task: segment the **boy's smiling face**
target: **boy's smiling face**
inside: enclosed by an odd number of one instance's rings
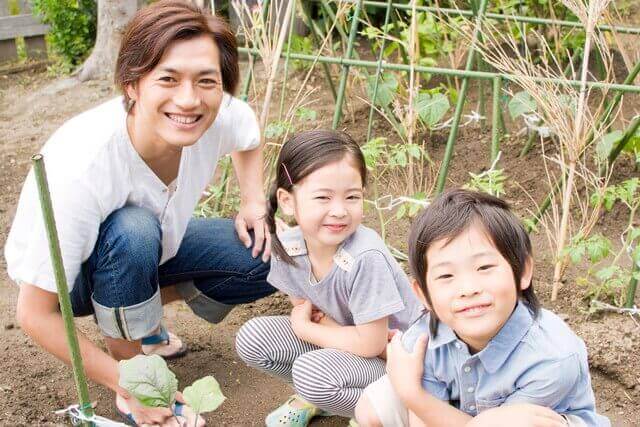
[[[454,330],[458,337],[470,346],[473,351],[481,351],[507,321],[515,307],[518,297],[512,269],[509,263],[500,253],[488,236],[481,224],[475,222],[452,240],[442,239],[431,244],[426,254],[427,267],[426,282],[431,301],[431,308],[440,320]],[[528,261],[519,284],[523,291],[531,284],[532,263]]]

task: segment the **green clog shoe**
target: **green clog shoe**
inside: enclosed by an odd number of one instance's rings
[[[305,401],[300,397],[296,395],[293,395],[282,405],[270,413],[265,420],[266,427],[306,427],[314,416],[328,416],[328,413],[313,405]],[[292,402],[297,401],[303,404],[301,408],[292,407]]]

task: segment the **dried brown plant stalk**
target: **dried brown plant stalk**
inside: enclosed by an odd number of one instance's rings
[[[576,225],[571,223],[572,200],[584,197],[576,194],[576,180],[580,171],[587,168],[580,162],[590,143],[600,138],[608,130],[599,124],[604,111],[605,89],[599,99],[594,99],[587,84],[589,76],[588,63],[592,48],[598,49],[605,65],[605,82],[613,82],[612,59],[605,37],[595,29],[599,19],[611,0],[561,0],[563,4],[575,14],[583,25],[586,36],[579,74],[572,70],[571,76],[578,74],[580,83],[577,88],[570,85],[557,56],[544,37],[534,32],[528,36],[537,39],[539,60],[536,64],[526,42],[522,53],[518,42],[509,31],[499,28],[495,22],[487,20],[482,31],[482,40],[475,46],[485,61],[502,73],[513,75],[511,80],[523,89],[536,101],[539,111],[545,123],[557,137],[559,152],[557,160],[562,181],[560,201],[555,196],[552,202],[552,215],[556,220],[554,244],[556,258],[553,279],[552,300],[556,300],[566,262],[564,249]],[[583,235],[592,228],[591,221],[592,215],[584,210],[588,205],[580,204],[582,217],[579,228]],[[472,41],[472,32],[463,27],[462,35],[467,41]],[[553,189],[555,181],[550,180]]]

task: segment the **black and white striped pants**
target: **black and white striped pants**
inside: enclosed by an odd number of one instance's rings
[[[241,327],[236,337],[236,350],[240,357],[246,364],[292,383],[297,394],[314,405],[332,414],[349,417],[353,417],[355,407],[365,387],[385,375],[385,362],[379,358],[365,358],[340,350],[322,348],[299,339],[292,329],[289,316],[268,316],[251,319]]]

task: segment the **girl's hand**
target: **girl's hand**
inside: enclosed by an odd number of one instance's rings
[[[389,378],[394,388],[402,400],[409,399],[418,395],[422,390],[421,380],[424,372],[424,363],[426,352],[428,339],[427,335],[421,335],[416,342],[412,353],[407,352],[403,347],[402,342],[402,332],[396,332],[387,347],[386,352],[387,361],[386,370]]]
[[[549,408],[531,404],[515,404],[513,405],[506,405],[486,410],[475,417],[467,424],[467,427],[509,427],[513,426],[514,420],[518,419],[518,426],[527,427],[566,427],[568,424],[564,418]]]
[[[293,307],[290,315],[291,325],[294,332],[299,338],[304,339],[306,326],[310,323],[312,323],[311,319],[313,306],[308,300],[304,300],[304,302]]]
[[[325,317],[325,313],[323,312],[319,309],[314,306],[312,309],[311,320],[314,323],[320,323],[321,320]]]
[[[265,203],[250,202],[241,203],[239,211],[235,218],[235,227],[239,238],[247,248],[251,247],[252,242],[249,234],[249,230],[253,230],[255,240],[253,244],[252,256],[255,258],[264,250],[262,257],[263,262],[267,262],[270,256],[271,250],[271,237],[265,219]]]

